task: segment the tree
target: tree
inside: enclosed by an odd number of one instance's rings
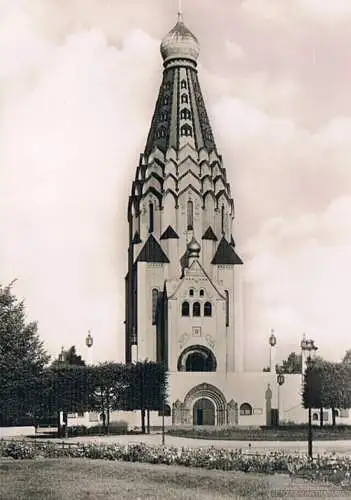
[[[345,364],[351,365],[351,349],[350,349],[348,350],[347,350],[343,358],[342,363]]]
[[[54,366],[60,365],[61,366],[73,366],[71,365],[78,366],[86,366],[84,361],[81,356],[76,353],[76,348],[75,346],[71,346],[68,350],[64,350],[63,347],[59,357],[51,364]]]
[[[312,408],[320,408],[321,419],[320,417],[321,426],[323,426],[323,408],[327,408],[332,410],[332,425],[335,426],[336,422],[335,417],[337,408],[349,408],[351,405],[351,388],[350,384],[351,378],[351,366],[345,363],[335,363],[324,360],[321,358],[316,358],[310,367],[308,367],[305,374],[303,392],[303,404],[306,409],[310,404]]]
[[[125,365],[114,363],[105,363],[88,369],[91,373],[89,404],[89,409],[101,413],[103,422],[104,432],[108,435],[110,420],[110,412],[123,409],[123,394],[129,386],[128,375]]]
[[[6,287],[0,286],[0,402],[0,425],[16,425],[26,416],[31,418],[33,423],[38,407],[38,398],[42,384],[42,376],[44,368],[50,359],[46,352],[38,334],[37,323],[27,321],[24,302],[18,300],[12,292],[13,282]]]
[[[124,407],[128,410],[141,410],[141,423],[142,433],[145,433],[146,428],[145,423],[145,412],[158,411],[162,409],[166,399],[167,391],[167,370],[163,363],[158,363],[147,361],[126,365],[126,369],[129,371],[128,380],[131,382],[124,395]]]
[[[302,371],[302,358],[301,354],[296,354],[295,352],[291,352],[288,357],[287,359],[282,362],[281,369],[282,373],[289,374],[300,374]]]

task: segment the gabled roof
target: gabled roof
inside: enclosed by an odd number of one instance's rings
[[[209,226],[202,237],[203,240],[209,240],[216,241],[218,240],[214,232],[213,231],[211,226]]]
[[[214,264],[219,264],[236,265],[243,264],[243,263],[239,256],[238,256],[233,248],[227,241],[223,236],[218,246],[214,257],[211,263]]]
[[[219,296],[220,298],[225,299],[224,292],[215,284],[211,278],[206,272],[198,260],[194,260],[190,266],[190,267],[184,270],[184,276],[179,280],[166,280],[166,288],[167,296],[170,298],[174,297],[183,286],[189,286],[189,279],[193,278],[196,280],[200,277],[205,277]]]
[[[141,239],[138,231],[136,231],[132,240],[132,244],[137,244],[142,242],[142,240]]]
[[[139,254],[136,260],[138,262],[143,262],[164,263],[170,263],[168,258],[157,241],[151,233],[142,249]]]
[[[160,238],[161,240],[168,239],[179,239],[179,237],[175,230],[169,225],[165,231],[163,233]]]

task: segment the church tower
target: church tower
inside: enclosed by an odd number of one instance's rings
[[[234,205],[222,158],[217,149],[198,79],[197,62],[199,54],[199,42],[183,22],[182,14],[178,14],[178,22],[162,41],[163,76],[144,152],[140,157],[128,204],[129,240],[128,257],[128,272],[126,278],[126,309],[125,354],[126,362],[147,359],[166,363],[169,373],[169,403],[172,408],[172,420],[174,424],[225,424],[235,417],[235,404],[228,402],[228,374],[243,372],[244,350],[241,297],[241,271],[243,263],[236,251],[232,230],[234,215]]]

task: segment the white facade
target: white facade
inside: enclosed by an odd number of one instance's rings
[[[126,362],[147,359],[166,363],[169,373],[169,405],[172,411],[167,423],[178,425],[266,425],[271,423],[272,409],[278,409],[278,388],[275,373],[245,373],[244,368],[244,342],[245,338],[242,290],[244,265],[236,251],[232,230],[234,215],[234,204],[220,154],[217,150],[201,92],[197,74],[198,42],[186,27],[180,17],[176,25],[161,43],[161,50],[165,69],[146,146],[137,168],[128,207],[129,235],[129,261],[126,279]],[[301,376],[287,376],[279,398],[281,420],[306,421],[305,411],[301,407]]]

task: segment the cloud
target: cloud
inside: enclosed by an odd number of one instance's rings
[[[316,22],[324,24],[333,24],[346,21],[351,15],[351,6],[349,0],[334,0],[331,2],[320,0],[297,0],[293,2],[289,0],[246,0],[241,4],[243,12],[251,17],[258,17],[269,22],[279,23],[296,22],[302,20]]]
[[[2,60],[2,93],[3,111],[0,117],[1,142],[0,147],[1,170],[0,177],[0,238],[2,242],[0,251],[1,281],[5,283],[18,276],[15,292],[25,298],[31,317],[39,320],[41,333],[50,352],[57,352],[60,345],[83,344],[87,329],[91,328],[96,338],[94,350],[99,360],[108,357],[123,359],[124,299],[123,278],[126,271],[125,245],[117,244],[127,238],[126,227],[118,221],[124,220],[128,196],[138,156],[138,148],[142,150],[148,126],[140,99],[140,85],[146,92],[155,93],[157,88],[158,42],[141,30],[131,31],[124,39],[120,50],[110,45],[100,30],[83,30],[70,34],[59,43],[52,42],[31,29],[26,13],[20,10],[17,18],[12,10],[12,38],[3,32],[0,41],[0,53],[8,56]],[[26,26],[23,39],[18,35],[17,26]]]
[[[236,43],[229,40],[226,40],[225,45],[225,49],[229,57],[233,59],[241,59],[245,57],[245,53],[242,47]]]
[[[57,353],[61,345],[82,347],[88,328],[93,329],[95,359],[124,359],[124,282],[127,232],[126,215],[127,200],[139,155],[143,149],[162,76],[162,62],[159,55],[159,39],[174,23],[174,16],[166,2],[152,1],[146,10],[140,0],[112,3],[107,0],[3,0],[0,4],[2,19],[0,26],[0,207],[0,282],[6,283],[18,276],[15,292],[26,299],[30,317],[39,320],[40,333],[50,352]],[[199,73],[218,147],[227,170],[236,206],[235,236],[239,253],[244,257],[248,280],[245,307],[251,320],[246,333],[252,366],[263,367],[262,352],[271,326],[278,332],[280,349],[295,349],[303,331],[315,337],[325,355],[338,357],[349,346],[347,333],[350,329],[347,304],[351,228],[349,223],[351,183],[350,162],[351,107],[349,98],[350,76],[345,70],[350,42],[349,30],[344,27],[349,7],[341,2],[327,2],[247,0],[234,9],[231,1],[222,10],[209,2],[187,13],[203,41]],[[316,64],[311,64],[312,47],[316,47]],[[218,23],[209,22],[215,15]]]

